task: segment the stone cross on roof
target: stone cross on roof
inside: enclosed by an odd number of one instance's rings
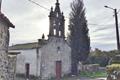
[[[57,3],[59,3],[59,0],[57,0]]]

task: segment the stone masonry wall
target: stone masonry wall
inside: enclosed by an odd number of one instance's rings
[[[56,77],[56,61],[61,61],[62,63],[62,76],[69,74],[71,71],[71,50],[70,48],[65,41],[61,39],[55,38],[56,39],[49,40],[47,45],[43,46],[41,49],[42,54],[41,55],[41,61],[42,67],[41,65],[42,72],[41,70],[42,74],[41,72],[42,75],[42,78],[46,80],[52,77]],[[59,53],[57,49],[57,48],[59,47],[60,48]]]
[[[7,55],[9,42],[9,32],[8,28],[9,28],[6,24],[1,21],[0,22],[0,80],[9,80],[8,75],[8,59]]]
[[[16,56],[8,56],[8,62],[9,68],[8,66],[9,76],[9,80],[15,80],[16,72],[15,74],[16,70],[15,72],[16,68]]]

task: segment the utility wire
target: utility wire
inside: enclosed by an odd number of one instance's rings
[[[42,8],[48,11],[49,11],[51,10],[47,8],[34,1],[30,0],[27,0],[30,2],[37,5]],[[88,25],[101,26],[107,26],[105,25],[93,24],[88,24]],[[66,17],[64,17],[68,19],[70,18]]]
[[[100,24],[92,23],[88,23],[88,25],[99,26],[108,26],[110,24],[108,23],[104,23]],[[104,22],[108,22],[111,21],[111,18],[107,20]],[[108,25],[103,25],[106,24]]]
[[[110,17],[109,18],[105,16],[104,18],[103,16],[104,21],[100,21],[104,23],[100,24],[99,24],[92,22],[88,23],[88,25],[99,26],[105,26],[109,25],[111,23],[109,23],[112,19],[113,17],[112,16]],[[107,25],[105,25],[103,24],[107,24]],[[107,18],[107,19],[106,20],[106,18]],[[106,23],[106,22],[107,22],[108,23]]]
[[[120,10],[120,8],[117,13],[119,14]]]
[[[107,27],[103,27],[105,28],[99,28],[92,31],[92,34],[94,32],[95,33],[101,31],[103,31],[111,28]]]
[[[101,31],[112,28],[113,27],[107,27],[108,26],[110,25],[106,25],[106,27],[96,28],[98,29],[93,30],[92,32],[94,33],[100,31]],[[112,23],[111,25],[113,25]],[[120,24],[120,23],[119,22],[119,24]]]
[[[30,0],[27,1],[29,1],[34,4],[35,4],[44,9],[48,11],[49,11],[51,10],[47,8],[34,1]],[[70,18],[66,17],[64,18],[68,19]]]
[[[88,23],[88,25],[100,26],[108,26],[106,25],[100,25],[100,24]]]
[[[34,1],[30,0],[27,1],[29,1],[34,4],[35,4],[44,9],[48,11],[49,11],[51,10],[41,5]]]
[[[27,0],[30,2],[37,5],[42,8],[48,11],[49,11],[51,10],[47,8],[34,1],[30,0]],[[107,25],[103,25],[91,23],[88,23],[88,25],[98,26],[109,26]],[[102,28],[98,28],[98,29],[103,30],[103,27]],[[66,17],[64,17],[68,19],[70,18]],[[119,9],[118,13],[120,11]],[[107,29],[107,28],[106,27],[106,29]]]

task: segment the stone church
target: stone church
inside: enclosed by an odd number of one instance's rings
[[[65,39],[65,21],[63,12],[61,12],[60,8],[60,4],[58,0],[57,1],[55,7],[55,9],[51,8],[49,16],[49,29],[48,40],[44,40],[44,34],[41,40],[40,38],[38,42],[22,44],[17,44],[9,47],[10,51],[21,52],[21,54],[17,56],[18,60],[17,58],[16,73],[19,74],[25,74],[25,69],[23,65],[25,65],[25,63],[29,63],[30,65],[30,75],[34,75],[46,80],[51,78],[54,77],[58,78],[58,79],[63,76],[71,73],[71,49],[66,40]]]
[[[62,76],[66,74],[69,74],[71,70],[71,50],[67,43],[65,39],[65,33],[64,35],[65,29],[65,21],[63,13],[60,9],[58,0],[57,1],[56,6],[54,10],[53,9],[52,7],[50,13],[49,18],[50,22],[49,31],[48,40],[47,44],[43,45],[45,46],[42,46],[40,50],[41,50],[41,61],[42,59],[41,63],[42,67],[41,66],[42,70],[41,68],[42,72],[41,70],[42,74],[42,77],[46,78],[47,77],[55,76],[58,77]]]

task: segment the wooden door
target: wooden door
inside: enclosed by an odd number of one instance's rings
[[[62,62],[60,61],[56,61],[56,79],[59,80],[60,80],[61,76],[62,64]]]

